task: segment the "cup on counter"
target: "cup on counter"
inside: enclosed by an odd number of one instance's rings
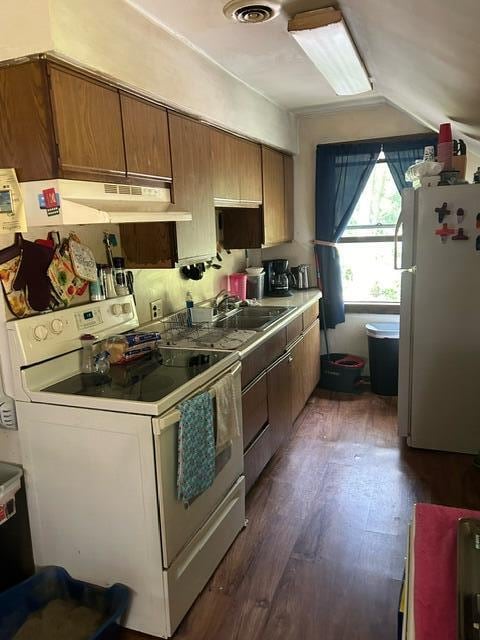
[[[246,300],[247,294],[247,275],[244,273],[233,273],[228,276],[228,289],[231,294],[235,295],[242,300]]]

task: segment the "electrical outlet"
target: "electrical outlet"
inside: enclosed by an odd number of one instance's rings
[[[158,299],[150,302],[150,312],[151,320],[155,320],[159,319],[163,317],[163,303],[162,299]]]

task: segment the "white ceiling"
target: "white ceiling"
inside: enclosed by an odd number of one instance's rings
[[[377,95],[383,96],[422,121],[434,127],[446,119],[457,124],[456,133],[480,141],[480,76],[479,72],[480,52],[480,0],[339,0],[337,4],[342,9],[361,54],[374,81],[375,93],[359,95],[360,99]],[[304,110],[341,101],[308,59],[286,30],[288,15],[334,3],[326,0],[281,0],[284,10],[283,14],[271,22],[255,25],[236,24],[227,21],[222,12],[224,0],[127,0],[132,4],[207,55],[250,86],[288,110]]]

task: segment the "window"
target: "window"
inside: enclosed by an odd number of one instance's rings
[[[394,270],[394,244],[393,239],[395,227],[401,208],[401,197],[382,152],[373,170],[338,246],[341,262],[344,299],[346,303],[400,303],[400,272]]]

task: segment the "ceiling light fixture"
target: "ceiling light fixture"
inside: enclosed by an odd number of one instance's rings
[[[341,12],[333,7],[329,8],[299,13],[289,20],[288,30],[317,68],[321,72],[332,87],[337,95],[353,95],[373,90],[369,77],[346,25]]]

